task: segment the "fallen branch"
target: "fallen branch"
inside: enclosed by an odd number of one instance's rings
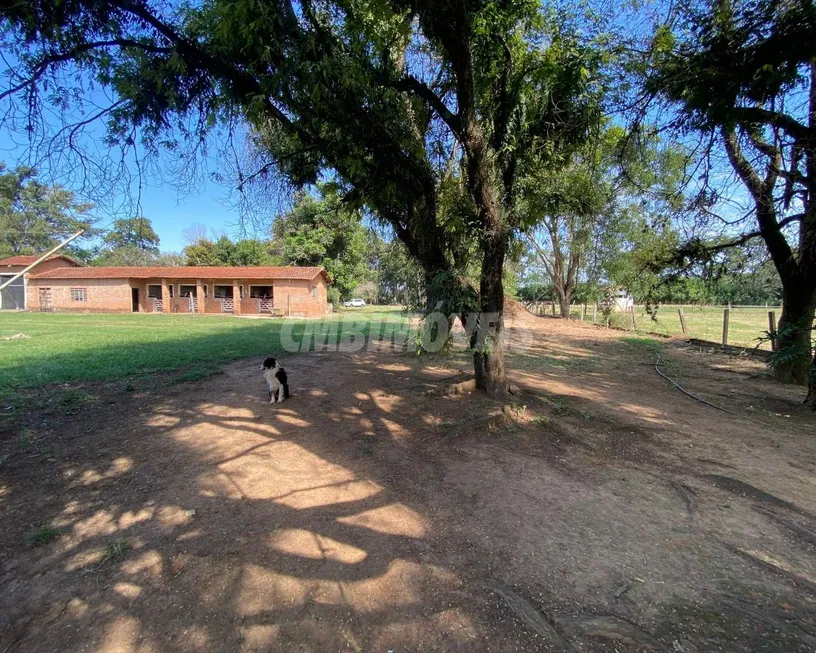
[[[724,544],[725,547],[733,553],[745,559],[786,579],[797,588],[804,588],[816,596],[816,583],[797,569],[794,569],[791,564],[786,561],[773,558],[761,552],[747,551],[730,544]]]

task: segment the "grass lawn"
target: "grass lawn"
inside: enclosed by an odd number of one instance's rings
[[[678,309],[683,308],[688,336],[721,343],[723,320],[723,307],[680,305],[660,305],[655,321],[645,311],[643,306],[636,306],[636,323],[638,331],[669,335],[682,333]],[[730,310],[728,344],[750,348],[758,345],[758,340],[768,328],[768,310],[775,311],[777,320],[781,314],[781,307],[769,307],[766,311],[764,307],[735,307]],[[631,329],[632,325],[630,314],[617,313],[612,316],[611,325]],[[575,317],[580,317],[580,307],[574,306],[571,314]],[[770,349],[770,342],[763,342],[759,348]],[[587,320],[592,321],[592,310],[589,306]],[[599,314],[598,321],[602,319]]]
[[[47,384],[131,378],[143,375],[181,371],[183,376],[175,380],[194,380],[214,373],[220,364],[237,359],[291,351],[292,346],[314,347],[315,338],[309,334],[316,330],[317,340],[328,331],[342,336],[354,332],[375,335],[386,330],[385,324],[399,328],[407,325],[407,317],[399,307],[368,307],[336,313],[324,320],[282,319],[249,319],[227,316],[127,314],[120,315],[0,312],[0,338],[22,333],[28,338],[0,340],[0,396],[7,396],[21,389],[40,387]]]

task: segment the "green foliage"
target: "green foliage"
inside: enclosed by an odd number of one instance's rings
[[[271,244],[255,239],[247,239],[233,242],[226,236],[222,236],[215,241],[203,238],[184,248],[183,252],[186,257],[186,264],[193,266],[273,266],[282,264],[280,257],[275,255]]]
[[[111,228],[103,237],[103,242],[106,247],[113,250],[123,248],[136,248],[147,252],[158,253],[160,240],[153,228],[150,220],[143,217],[132,218],[115,220]]]
[[[396,238],[387,242],[372,233],[367,250],[367,261],[377,288],[377,302],[383,304],[399,304],[415,310],[423,310],[425,305],[425,275],[420,265],[409,254],[404,244]]]
[[[780,324],[778,330],[772,333],[766,330],[762,332],[762,336],[758,340],[760,344],[764,342],[777,342],[777,348],[772,353],[768,360],[768,364],[770,368],[789,367],[803,360],[810,361],[812,356],[812,349],[807,343],[811,338],[805,338],[803,343],[799,335],[805,332],[809,334],[813,331],[813,325],[809,319],[805,319],[792,323],[786,323]]]
[[[448,316],[459,316],[480,311],[478,294],[468,282],[449,272],[441,272],[433,277],[428,284],[428,294],[435,299],[435,303],[427,307],[429,311],[441,313]]]
[[[125,558],[128,553],[132,550],[133,546],[129,541],[123,538],[119,538],[108,543],[105,548],[100,560],[100,565],[107,563],[113,563],[118,562]]]
[[[336,286],[332,285],[327,288],[327,301],[332,304],[335,308],[339,307],[342,301],[340,290]]]
[[[525,273],[529,293],[541,292],[549,284],[553,291],[546,298],[557,297],[567,304],[571,301],[599,301],[606,286],[624,287],[638,297],[648,298],[662,282],[666,263],[673,254],[678,239],[671,220],[685,208],[681,192],[687,161],[685,153],[679,149],[599,120],[593,135],[582,147],[574,149],[566,164],[557,171],[537,170],[524,180],[520,214],[534,242],[525,255],[529,264]]]
[[[51,186],[40,183],[37,179],[37,173],[34,169],[21,166],[12,171],[0,162],[0,257],[22,254],[34,254],[44,252],[77,231],[85,230],[82,240],[96,235],[93,229],[94,219],[88,216],[93,206],[76,201],[75,194],[58,186]]]
[[[42,525],[37,528],[27,532],[24,537],[28,543],[35,546],[41,546],[50,543],[62,535],[62,530],[46,525]]]
[[[305,192],[298,195],[295,205],[288,214],[277,217],[273,224],[273,232],[275,248],[283,262],[288,265],[321,266],[327,270],[342,299],[347,299],[361,282],[367,278],[369,269],[366,263],[367,235],[361,224],[361,213],[342,201],[335,187],[330,185],[320,185],[318,189],[321,197],[315,197]]]
[[[176,266],[185,265],[188,259],[182,254],[169,252],[165,253],[153,250],[147,250],[131,245],[113,249],[103,249],[97,252],[90,252],[90,258],[84,257],[87,263],[94,266]]]
[[[771,0],[758,0],[753,2],[689,4],[685,6],[680,28],[673,31],[667,26],[659,26],[652,43],[652,72],[647,83],[647,89],[675,101],[691,125],[704,129],[716,128],[749,117],[761,122],[757,111],[742,111],[743,106],[767,107],[781,111],[793,109],[776,102],[788,94],[795,96],[807,79],[816,48],[813,37],[813,5],[808,2],[777,3]]]

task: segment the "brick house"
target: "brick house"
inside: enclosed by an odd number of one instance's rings
[[[15,310],[24,310],[27,306],[26,298],[27,274],[17,279],[0,292],[0,309]],[[15,275],[37,261],[41,255],[19,255],[0,260],[0,286]],[[80,263],[67,256],[58,254],[50,257],[37,265],[36,272],[44,272],[65,267],[79,267]]]
[[[300,317],[317,317],[325,315],[329,309],[327,288],[331,281],[324,269],[319,267],[92,267],[64,266],[43,270],[38,265],[26,278],[26,304],[29,310],[64,312],[128,312],[261,314]]]

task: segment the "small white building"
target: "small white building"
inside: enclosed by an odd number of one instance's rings
[[[630,312],[634,305],[634,301],[631,295],[625,290],[618,290],[614,296],[613,310],[621,312]]]

